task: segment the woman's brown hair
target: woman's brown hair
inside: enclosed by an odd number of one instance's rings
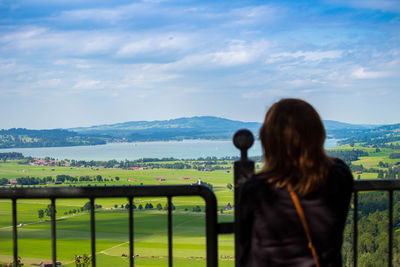
[[[299,99],[286,98],[279,101],[271,106],[266,115],[265,120],[260,130],[260,138],[264,152],[264,157],[265,165],[261,173],[261,177],[267,178],[268,182],[273,183],[278,187],[285,187],[289,184],[293,185],[293,189],[301,195],[305,195],[318,189],[325,183],[331,160],[325,153],[324,147],[324,143],[326,135],[323,124],[316,110],[308,103]]]

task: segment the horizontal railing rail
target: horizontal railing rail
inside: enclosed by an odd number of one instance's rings
[[[207,266],[218,266],[218,248],[217,203],[215,195],[211,190],[204,186],[198,185],[167,186],[124,186],[102,187],[51,187],[29,188],[0,188],[0,199],[12,199],[12,204],[13,252],[14,266],[17,266],[18,258],[17,204],[18,199],[51,199],[51,228],[52,250],[52,262],[55,267],[57,262],[56,245],[56,217],[55,215],[56,199],[67,198],[90,198],[90,204],[91,245],[92,261],[92,266],[96,267],[96,248],[95,243],[96,239],[95,222],[95,207],[94,202],[96,198],[107,198],[124,197],[128,198],[129,204],[129,244],[130,266],[134,266],[134,244],[133,199],[139,197],[167,197],[168,201],[168,258],[169,266],[173,266],[172,221],[172,197],[189,196],[197,196],[202,197],[205,201],[206,231],[206,258]]]

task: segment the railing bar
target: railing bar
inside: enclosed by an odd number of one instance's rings
[[[91,225],[91,242],[92,260],[92,266],[95,267],[96,267],[96,251],[95,242],[96,244],[95,237],[96,239],[95,232],[95,211],[94,198],[90,198],[90,203]]]
[[[56,267],[56,213],[55,198],[52,198],[51,201],[51,227],[52,245],[52,266],[55,267]]]
[[[134,236],[133,226],[134,228],[133,219],[133,198],[130,197],[129,200],[129,249],[130,263],[130,267],[133,267],[134,265],[134,239],[133,234]]]
[[[215,198],[211,198],[213,199],[208,199],[205,204],[206,204],[206,238],[207,260],[207,267],[218,267],[218,238],[217,225],[218,227],[217,220],[217,203]]]
[[[354,194],[354,201],[353,206],[354,204],[353,213],[353,256],[353,261],[354,267],[357,267],[358,253],[358,191],[355,191]]]
[[[168,247],[169,263],[169,267],[172,267],[173,265],[172,245],[172,205],[171,196],[168,196]]]
[[[388,225],[389,229],[388,228],[389,234],[389,253],[388,266],[390,267],[392,266],[393,254],[393,190],[389,190],[389,221]]]
[[[17,266],[18,258],[18,246],[17,227],[17,208],[16,199],[13,198],[12,201],[12,209],[13,227],[13,260],[14,258],[13,266]]]

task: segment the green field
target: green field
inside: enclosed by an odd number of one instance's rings
[[[99,175],[110,181],[66,182],[60,185],[49,184],[45,186],[99,186],[187,184],[195,183],[199,180],[212,184],[218,201],[218,221],[233,221],[233,210],[223,210],[229,203],[233,204],[233,191],[226,186],[233,183],[232,170],[199,171],[194,169],[160,169],[126,170],[118,168],[32,166],[14,161],[0,162],[0,178],[37,177],[55,177],[62,174],[78,177],[83,176],[95,177]],[[172,202],[176,208],[173,212],[173,248],[174,266],[205,266],[205,228],[204,201],[199,197],[175,197]],[[128,213],[124,207],[128,200],[121,198],[98,198],[95,203],[103,206],[96,213],[96,246],[98,266],[128,266],[128,258],[120,256],[124,253],[128,254]],[[167,221],[166,211],[155,209],[158,204],[164,207],[167,202],[166,198],[135,198],[134,203],[137,207],[141,204],[152,203],[154,210],[134,211],[135,254],[140,255],[135,258],[135,266],[168,266]],[[42,260],[51,260],[51,238],[49,217],[38,218],[38,209],[46,209],[51,200],[43,199],[24,199],[18,201],[18,242],[19,252],[25,266],[37,266]],[[73,260],[75,255],[91,254],[89,213],[79,210],[89,199],[57,199],[57,258],[67,266],[75,266]],[[11,200],[0,200],[0,263],[12,262]],[[373,148],[343,146],[334,149],[343,150],[361,149],[369,153],[369,157],[362,157],[352,163],[366,167],[380,169],[378,161],[390,164],[397,163],[396,159],[389,159],[389,154],[395,150],[386,148],[378,152]],[[232,235],[220,235],[219,240],[219,266],[233,266],[234,243]],[[360,179],[377,179],[376,173],[363,172],[359,174],[352,173],[356,179],[360,175]],[[202,212],[194,212],[192,207],[201,206]],[[158,176],[166,179],[164,181],[157,181]],[[119,182],[114,178],[119,176]],[[259,169],[261,164],[257,163]]]
[[[211,183],[218,200],[219,210],[233,201],[233,191],[227,188],[227,183],[233,183],[232,174],[225,171],[202,172],[191,169],[174,169],[124,170],[120,169],[53,167],[22,165],[15,162],[0,163],[0,178],[13,178],[29,176],[34,177],[56,176],[60,174],[66,174],[72,176],[87,176],[94,177],[98,175],[111,179],[120,176],[120,181],[99,182],[80,182],[53,186],[86,186],[90,184],[98,186],[137,185],[190,184],[197,182],[200,177],[203,182]],[[199,197],[177,197],[172,199],[174,205],[177,209],[173,213],[173,246],[174,266],[205,266],[205,217],[204,212],[193,212],[192,208],[198,204],[204,211],[204,200]],[[103,207],[96,212],[96,238],[97,262],[98,266],[123,266],[128,265],[128,258],[120,256],[128,251],[128,211],[120,206],[127,204],[127,200],[122,198],[100,198],[95,201]],[[49,216],[41,220],[38,217],[38,209],[44,209],[50,204],[50,200],[42,199],[24,199],[17,202],[18,216],[18,224],[23,224],[18,229],[18,247],[25,266],[34,266],[42,261],[51,259],[51,238]],[[57,214],[57,258],[68,266],[75,266],[72,262],[75,255],[90,254],[90,228],[89,215],[85,212],[68,213],[74,209],[80,209],[89,199],[56,199]],[[167,221],[166,211],[152,210],[134,211],[135,247],[135,254],[139,255],[135,260],[136,266],[163,266],[168,264]],[[11,220],[11,200],[0,200],[0,262],[11,262],[12,249]],[[229,235],[219,237],[220,266],[233,266],[233,237]],[[133,203],[137,206],[151,203],[155,207],[160,203],[164,208],[167,198],[135,198]],[[219,217],[219,221],[233,221],[232,211],[225,211]],[[164,177],[166,181],[156,181],[156,177]],[[134,177],[133,182],[127,180]],[[181,179],[188,176],[191,179]]]

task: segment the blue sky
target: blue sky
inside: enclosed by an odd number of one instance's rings
[[[157,120],[204,115],[210,115],[245,121],[262,121],[266,111],[271,104],[283,97],[296,97],[305,99],[315,106],[323,118],[353,123],[399,123],[400,105],[400,3],[396,0],[262,1],[160,1],[154,0],[134,1],[116,0],[112,1],[96,0],[0,0],[0,118],[0,128],[22,127],[35,129],[48,128],[63,128],[140,120]]]

